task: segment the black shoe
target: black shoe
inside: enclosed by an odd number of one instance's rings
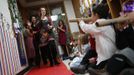
[[[63,57],[63,60],[65,60],[69,59],[69,57]]]
[[[54,65],[55,64],[50,64],[50,67],[53,67]]]
[[[50,66],[53,67],[54,65],[54,63],[52,62],[50,62]]]
[[[86,72],[85,66],[84,65],[80,65],[76,67],[72,67],[70,68],[71,70],[72,71],[77,74],[85,74]]]

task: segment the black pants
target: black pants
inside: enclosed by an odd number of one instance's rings
[[[28,62],[30,68],[31,67],[33,66],[34,58],[28,58]]]
[[[54,40],[49,41],[49,45],[48,43],[49,47],[49,50],[50,48],[49,53],[51,54],[48,54],[48,58],[50,61],[50,65],[57,64],[58,63],[57,58],[57,50],[56,45]]]
[[[129,66],[126,61],[127,61],[127,58],[125,56],[118,54],[116,54],[112,56],[109,60],[107,64],[107,68],[106,69],[109,74],[113,75],[117,75],[125,68]]]
[[[46,46],[40,47],[41,56],[44,64],[47,64],[48,63],[47,60],[49,54],[50,54],[49,50],[49,46],[47,44]]]
[[[89,63],[89,59],[93,57],[97,57],[97,54],[95,50],[89,50],[83,58],[81,62],[81,65],[87,65],[93,68],[98,69],[103,69],[105,66],[108,60],[102,61],[100,64],[96,65],[96,63]]]
[[[64,52],[63,57],[68,57],[68,53],[66,47],[66,45],[61,45],[61,47],[63,51]]]
[[[33,42],[34,43],[35,53],[35,62],[36,66],[39,66],[40,64],[40,59],[41,61],[40,55],[38,43],[35,39]]]
[[[57,63],[58,63],[57,58],[57,52],[55,42],[54,40],[50,41],[49,42],[46,46],[40,47],[41,55],[43,62],[45,65],[47,62],[47,58],[50,62],[50,64],[51,66]]]
[[[35,34],[34,33],[33,42],[35,50],[35,63],[37,67],[38,65],[39,67],[41,58],[40,55],[39,45],[40,37],[40,33],[39,32]]]
[[[81,62],[81,64],[88,64],[89,63],[89,59],[93,57],[96,57],[97,55],[96,51],[94,50],[88,50],[88,51],[83,58]]]
[[[101,62],[93,68],[97,69],[104,69],[107,64],[107,63],[109,59],[107,60],[105,60]]]

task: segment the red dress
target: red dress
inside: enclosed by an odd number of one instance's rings
[[[91,48],[92,50],[96,50],[95,42],[95,38],[94,38],[90,35],[89,34],[90,37],[89,42],[90,40]]]
[[[60,29],[58,33],[59,37],[59,44],[62,45],[66,45],[67,38],[66,37],[66,33],[65,34],[66,31],[66,28],[64,26],[63,28],[65,31],[65,32],[61,31]]]
[[[27,57],[30,58],[34,58],[35,56],[35,52],[33,42],[33,36],[30,35],[30,33],[29,29],[26,29],[27,36],[25,40],[26,48]]]

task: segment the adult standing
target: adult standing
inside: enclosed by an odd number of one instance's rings
[[[50,62],[50,66],[53,66],[55,64],[59,64],[59,62],[57,60],[57,50],[54,37],[53,36],[53,27],[54,29],[53,24],[51,18],[48,16],[47,15],[46,9],[42,7],[41,9],[40,7],[40,19],[39,23],[40,27],[40,35],[43,31],[47,31],[49,39],[50,40],[46,42],[48,42],[47,47],[45,47],[41,48],[41,56],[43,60],[44,63],[48,63],[46,62],[46,58],[44,58],[45,56],[48,57],[48,58]],[[43,42],[41,40],[40,38],[40,42]]]
[[[34,61],[35,53],[33,42],[33,32],[31,26],[31,24],[28,20],[27,23],[25,27],[25,43],[27,56],[28,58],[28,62],[30,67],[34,65]]]
[[[134,57],[134,17],[133,19],[134,13],[133,14],[134,10],[130,8],[133,8],[134,6],[134,2],[133,0],[129,0],[123,3],[122,11],[123,11],[121,16],[127,16],[131,19],[129,21],[125,21],[121,23],[120,22],[120,27],[115,27],[116,35],[116,45],[119,50],[117,53],[112,56],[107,64],[107,69],[106,67],[107,72],[111,75],[119,75],[120,71],[121,73],[121,75],[125,75],[125,74],[129,75],[133,75],[134,73],[132,70],[134,70],[134,59],[133,61]],[[111,67],[112,65],[112,69]],[[126,69],[127,68],[129,69]],[[124,72],[121,72],[122,71]]]
[[[33,42],[35,50],[35,60],[36,66],[39,66],[40,64],[40,59],[41,61],[40,57],[39,46],[39,39],[40,35],[39,30],[40,32],[39,25],[37,19],[37,17],[33,15],[32,17],[31,15],[31,20],[30,18],[32,25],[31,25],[33,32],[34,36],[33,34]]]
[[[58,34],[59,40],[58,38],[59,42],[59,43],[64,53],[63,55],[63,59],[67,58],[68,57],[68,53],[66,47],[66,40],[67,42],[66,33],[66,27],[63,21],[64,20],[59,20],[58,25]]]

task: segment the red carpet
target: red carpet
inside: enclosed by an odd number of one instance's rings
[[[67,67],[62,63],[59,65],[57,65],[53,67],[49,67],[43,66],[39,68],[37,68],[37,67],[32,69],[32,70],[29,71],[27,75],[73,75],[73,73],[67,69]]]

